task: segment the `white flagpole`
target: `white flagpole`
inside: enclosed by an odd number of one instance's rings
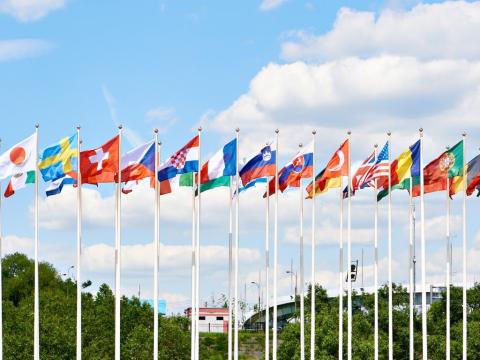
[[[270,213],[269,199],[270,195],[269,182],[267,178],[267,186],[266,193],[267,191],[266,202],[266,214],[265,237],[265,271],[266,275],[265,286],[266,291],[265,300],[266,307],[265,308],[265,359],[270,359],[270,337],[269,335],[270,325],[269,303],[270,301],[269,286],[270,288],[269,260],[270,256],[269,251],[269,233],[270,227],[269,223]]]
[[[392,268],[392,217],[391,182],[391,170],[388,173],[388,239],[388,320],[389,318],[388,327],[388,344],[389,360],[393,360],[393,291]],[[390,170],[391,158],[391,146],[390,142],[391,136],[391,132],[388,132],[388,160],[389,168]]]
[[[316,295],[315,286],[315,273],[316,257],[315,253],[316,249],[315,226],[315,183],[315,136],[316,132],[314,129],[312,132],[313,143],[312,162],[312,224],[311,255],[311,308],[310,351],[310,360],[315,360],[315,324],[316,316],[315,305],[316,307],[315,300]]]
[[[449,176],[447,171],[446,178],[446,360],[450,360],[450,296],[450,282],[451,284],[450,273],[451,266],[450,259],[450,196],[450,181]],[[449,148],[447,145],[447,151]]]
[[[375,203],[374,218],[374,360],[378,360],[379,352],[378,346],[379,338],[378,313],[378,198],[377,200],[378,190],[377,179],[374,179],[374,199]],[[378,145],[376,144],[374,145],[375,151],[375,160],[377,160],[378,154]]]
[[[121,347],[120,307],[121,299],[121,293],[120,288],[121,280],[121,180],[121,151],[122,129],[122,124],[117,127],[119,132],[118,159],[118,175],[116,193],[116,220],[115,233],[116,237],[115,242],[115,266],[116,264],[115,273],[115,360],[121,360],[121,355],[120,351]]]
[[[201,133],[202,129],[200,126],[198,129],[199,142],[198,151],[198,166],[197,185],[198,203],[197,218],[196,247],[196,284],[195,282],[196,290],[196,346],[195,350],[196,354],[196,360],[200,360],[199,353],[200,344],[199,333],[200,332],[199,325],[200,297],[199,293],[200,275],[200,229],[201,207],[201,182],[200,178],[201,170]]]
[[[338,346],[338,359],[343,360],[343,302],[344,282],[343,271],[344,265],[343,242],[343,213],[344,209],[343,198],[343,176],[340,179],[340,226],[339,249],[339,300],[338,298],[339,306],[339,330],[338,339],[339,337]]]
[[[425,235],[425,220],[424,197],[424,180],[423,157],[423,130],[421,127],[420,132],[420,201],[421,223],[421,245],[422,285],[422,356],[423,360],[428,360],[427,333],[427,315],[426,292],[426,258]]]
[[[77,265],[76,271],[77,281],[77,308],[76,313],[77,317],[76,322],[76,360],[82,360],[82,304],[81,269],[81,257],[82,235],[82,195],[81,190],[82,184],[80,164],[80,148],[81,144],[80,131],[80,126],[77,126],[77,197]]]
[[[465,173],[466,157],[466,135],[465,131],[462,135],[463,137],[463,163],[464,179],[463,186],[464,184],[463,193],[463,247],[462,251],[463,272],[463,298],[462,300],[463,306],[462,319],[463,317],[462,332],[462,350],[463,360],[467,360],[467,292],[467,217],[467,206],[466,202],[467,196],[466,192],[467,188],[467,174]]]
[[[299,181],[299,189],[300,211],[300,274],[300,284],[299,288],[300,296],[300,350],[300,359],[303,360],[305,359],[305,326],[304,303],[304,245],[303,222],[303,193],[302,178]],[[299,143],[300,151],[303,145]],[[296,299],[293,300],[296,302]]]
[[[195,284],[196,284],[196,245],[196,206],[195,187],[192,182],[192,241],[191,248],[192,246],[191,271],[191,331],[191,360],[196,360],[196,350],[195,352],[196,344],[196,309],[195,311],[196,288]],[[194,182],[194,176],[193,179]]]
[[[153,327],[154,325],[153,348],[153,359],[158,360],[158,296],[159,254],[159,208],[160,196],[158,176],[158,169],[160,161],[160,153],[159,155],[160,148],[158,140],[158,129],[154,129],[155,153],[155,160],[154,171],[155,177],[154,181],[155,199],[155,209],[154,214],[155,218],[154,223],[154,275],[153,273],[154,284],[153,288],[154,292],[154,320]]]
[[[238,354],[239,348],[239,296],[238,292],[239,282],[239,154],[238,150],[239,146],[239,128],[236,128],[236,141],[237,145],[236,150],[236,183],[235,185],[236,189],[235,216],[235,230],[234,273],[234,315],[235,319],[234,330],[235,334],[234,349],[234,360],[238,360],[239,352]]]
[[[3,241],[2,228],[1,197],[1,181],[0,184],[0,360],[4,359],[3,358],[3,313],[2,315],[3,309],[3,296],[2,281],[3,283],[2,274],[2,257],[3,259],[2,250],[2,243]],[[1,146],[1,138],[0,140],[0,148]]]
[[[229,250],[229,254],[228,277],[228,309],[229,313],[228,322],[228,360],[232,360],[232,338],[233,340],[232,333],[232,313],[232,296],[231,292],[232,288],[232,276],[233,238],[233,206],[232,202],[233,190],[233,176],[230,177],[229,194]],[[236,196],[240,196],[237,193]]]
[[[413,249],[414,247],[413,243],[414,239],[413,218],[413,198],[412,194],[413,188],[413,179],[411,176],[409,187],[409,359],[414,360],[414,299],[415,295],[414,290],[414,274],[413,263],[414,253]]]
[[[347,273],[348,277],[348,327],[347,336],[348,360],[352,360],[352,293],[351,269],[352,259],[352,255],[351,232],[351,186],[352,188],[350,159],[351,157],[351,131],[348,131],[348,140],[349,144],[348,159],[348,179],[347,190],[348,194],[347,211],[347,247],[348,269]]]
[[[278,192],[279,188],[278,177],[278,162],[279,156],[278,141],[279,131],[277,128],[275,131],[276,152],[275,165],[275,203],[274,212],[275,216],[274,225],[274,263],[273,270],[274,274],[273,285],[273,301],[274,305],[273,314],[273,360],[277,360],[277,344],[278,340],[277,311],[278,302],[277,295],[278,262]]]
[[[34,219],[35,231],[34,258],[34,330],[34,360],[40,360],[40,340],[39,313],[39,266],[38,262],[39,242],[39,190],[38,186],[39,182],[38,159],[38,153],[39,149],[38,142],[38,134],[39,124],[35,124],[35,131],[35,179],[34,189],[35,195],[35,215]]]

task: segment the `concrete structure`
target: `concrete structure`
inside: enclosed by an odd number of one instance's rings
[[[229,319],[228,314],[228,308],[199,308],[199,332],[218,333],[228,333],[228,323]],[[191,319],[191,308],[187,308],[184,315]]]
[[[283,328],[288,322],[292,320],[295,314],[296,306],[295,302],[292,301],[277,305],[277,322],[279,329],[283,329]],[[243,327],[246,330],[254,330],[259,331],[265,329],[265,317],[266,313],[264,308],[261,312],[255,313],[249,318],[244,322]],[[270,328],[273,324],[273,306],[270,306],[269,312]]]

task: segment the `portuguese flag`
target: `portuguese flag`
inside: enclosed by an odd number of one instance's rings
[[[464,171],[463,166],[463,139],[450,149],[442,153],[442,154],[425,166],[424,171],[424,193],[428,193],[446,190],[448,180],[452,185],[454,178],[463,177]],[[420,184],[414,186],[412,196],[420,196]]]

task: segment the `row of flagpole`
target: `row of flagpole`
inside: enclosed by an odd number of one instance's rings
[[[238,147],[239,132],[236,128],[236,156],[235,197],[232,196],[232,180],[230,184],[229,223],[229,263],[228,290],[229,319],[234,319],[233,325],[229,320],[228,359],[238,360],[239,340],[239,313],[238,290],[239,262],[239,181]],[[199,299],[201,198],[200,183],[201,143],[201,128],[199,128],[198,162],[199,167],[196,179],[196,188],[192,186],[192,277],[191,340],[192,360],[199,360]],[[120,360],[121,238],[121,172],[119,170],[115,197],[115,359]],[[425,218],[423,156],[423,130],[420,128],[420,221],[422,304],[422,352],[424,360],[428,359],[427,344],[426,283]],[[352,360],[352,281],[351,203],[352,179],[349,150],[348,155],[347,240],[347,359]],[[276,155],[275,164],[274,237],[273,286],[273,359],[277,359],[278,341],[277,307],[278,247],[278,192],[279,188],[278,149],[279,130],[275,130]],[[34,224],[35,228],[34,267],[34,359],[39,360],[40,356],[38,261],[39,239],[39,195],[38,188],[39,170],[37,165],[35,169],[35,182],[34,191],[35,201]],[[81,360],[81,289],[82,207],[82,183],[80,166],[77,170],[77,297],[76,357]],[[155,180],[154,271],[154,332],[153,357],[158,358],[158,299],[160,232],[160,184]],[[389,170],[388,181],[388,345],[389,359],[393,359],[393,297],[392,264],[392,236],[391,171]],[[413,290],[414,277],[412,264],[414,255],[414,211],[412,195],[413,178],[410,178],[409,213],[409,246],[410,330],[409,347],[410,359],[414,359],[413,317],[414,297]],[[449,182],[447,174],[446,227],[446,358],[450,359],[450,304],[451,258]],[[463,360],[467,355],[467,305],[466,301],[467,281],[466,262],[467,258],[466,199],[467,180],[463,184],[463,231],[462,250],[463,276],[462,350]],[[374,184],[375,204],[374,229],[374,358],[378,360],[378,338],[379,334],[378,315],[378,219],[377,180]],[[344,231],[343,194],[341,194],[340,213],[339,262],[339,359],[343,358],[343,326],[344,258],[343,247]],[[315,195],[312,201],[311,285],[311,303],[310,360],[315,359],[315,252],[316,248],[315,231]],[[305,359],[304,277],[303,238],[303,188],[300,180],[300,297],[301,359]],[[269,329],[269,273],[270,269],[269,224],[269,188],[267,180],[265,243],[265,266],[267,290],[265,319],[265,351],[267,358],[270,352]],[[159,171],[161,144],[158,140],[158,131],[155,129],[155,174]],[[35,157],[38,164],[38,123],[35,128]],[[463,170],[466,164],[466,133],[463,137]],[[2,323],[0,302],[0,360],[2,356]],[[77,148],[79,159],[81,142],[79,125],[77,131]],[[388,157],[389,169],[391,164],[390,143],[391,134],[388,132]],[[122,125],[118,127],[119,139],[119,154],[121,154]],[[315,188],[315,164],[313,160],[312,184]],[[315,130],[313,133],[313,154],[315,154]],[[235,201],[235,222],[233,218],[233,197]],[[117,169],[121,169],[121,157],[119,156]],[[0,215],[0,257],[1,253],[1,219]],[[351,136],[348,131],[349,149]],[[377,148],[375,144],[375,159],[377,156]],[[233,281],[233,299],[231,294]],[[2,290],[0,280],[0,296]]]

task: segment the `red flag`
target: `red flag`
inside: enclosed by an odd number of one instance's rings
[[[82,183],[94,184],[111,182],[115,182],[116,176],[118,172],[119,154],[119,136],[117,135],[101,146],[95,149],[82,151],[80,154],[80,166],[82,178]]]

